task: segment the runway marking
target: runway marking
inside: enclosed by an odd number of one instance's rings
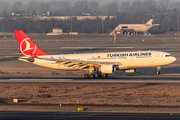
[[[178,84],[180,83],[180,79],[178,80],[173,80],[174,78],[166,80],[160,79],[159,81],[157,77],[157,79],[151,80],[149,77],[148,80],[141,80],[141,78],[137,79],[137,77],[135,80],[128,78],[127,80],[127,78],[122,80],[120,79],[0,79],[0,83],[167,83]]]

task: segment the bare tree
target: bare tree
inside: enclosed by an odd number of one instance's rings
[[[45,13],[49,11],[49,3],[45,3],[41,2],[40,4],[39,2],[40,13]]]
[[[180,1],[171,1],[169,7],[170,10],[175,10],[175,9],[179,11],[180,11]]]
[[[115,1],[113,2],[112,2],[108,4],[106,4],[102,6],[102,10],[105,15],[117,15],[118,14],[120,10],[119,9],[119,2]]]
[[[35,7],[37,2],[36,1],[32,1],[28,3],[27,2],[26,6],[24,6],[25,13],[28,15],[30,15],[35,14],[33,13],[37,11],[36,7]]]
[[[159,5],[162,11],[167,12],[169,9],[170,1],[168,0],[159,0]]]
[[[21,11],[21,9],[23,5],[24,4],[20,1],[15,2],[12,6],[12,13],[13,11],[16,15],[17,13],[17,12]]]
[[[75,11],[75,15],[82,15],[82,13],[89,13],[90,12],[89,7],[89,2],[87,1],[78,1],[73,4],[73,8]]]
[[[0,12],[1,16],[6,16],[10,14],[10,3],[5,1],[0,1]]]
[[[125,1],[127,2],[122,2],[120,6],[120,11],[123,12],[129,12],[130,11],[131,3],[130,1]]]
[[[52,12],[56,12],[56,14],[59,10],[61,13],[62,14],[66,14],[67,15],[71,13],[72,7],[71,9],[72,5],[71,7],[71,2],[67,1],[52,1],[54,2],[49,2],[49,7],[50,5],[49,10]]]
[[[130,9],[132,13],[137,13],[142,12],[142,2],[138,0],[139,1],[134,1],[132,4],[132,5]]]
[[[142,9],[143,13],[144,11],[144,14],[154,14],[158,12],[158,3],[156,1],[152,0],[146,0],[148,1],[143,1],[142,6],[143,6]]]
[[[29,14],[33,15],[35,11],[36,12],[40,14],[45,13],[49,11],[49,3],[47,3],[36,1],[32,1],[28,3],[27,4],[25,8],[25,12],[28,14]]]
[[[95,16],[98,11],[100,7],[100,4],[98,2],[94,1],[90,2],[89,3],[89,8],[91,14],[92,12],[93,16],[94,14]]]
[[[86,33],[89,31],[89,27],[88,24],[84,24],[81,28],[81,32]]]

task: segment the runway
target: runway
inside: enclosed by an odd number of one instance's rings
[[[49,77],[44,76],[34,77],[30,76],[32,77],[0,77],[0,82],[3,83],[140,83],[138,84],[143,83],[162,83],[167,84],[165,83],[174,84],[179,84],[180,82],[180,76],[145,76],[132,76],[114,77],[104,78],[86,79],[82,77],[76,76],[69,77],[67,76],[62,77],[58,76],[54,77],[48,76]]]
[[[118,119],[125,120],[178,120],[180,119],[180,115],[178,114],[134,114],[116,113],[86,113],[82,112],[66,113],[60,113],[58,112],[54,113],[36,112],[0,112],[0,119],[11,120],[17,120],[21,119],[32,120],[36,119],[37,120],[50,120],[54,119],[61,120],[93,120],[91,119],[98,120],[120,120]]]

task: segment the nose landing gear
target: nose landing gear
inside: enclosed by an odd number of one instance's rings
[[[157,71],[156,74],[159,75],[160,73],[161,67],[157,67]]]
[[[156,74],[159,75],[160,73],[160,71],[157,71]]]

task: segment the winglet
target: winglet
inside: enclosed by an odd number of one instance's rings
[[[28,36],[21,30],[15,30],[14,32],[18,42],[21,52],[23,56],[27,56],[30,55],[34,57],[34,56],[38,57],[36,56],[48,55],[50,55],[46,53],[41,50]]]

